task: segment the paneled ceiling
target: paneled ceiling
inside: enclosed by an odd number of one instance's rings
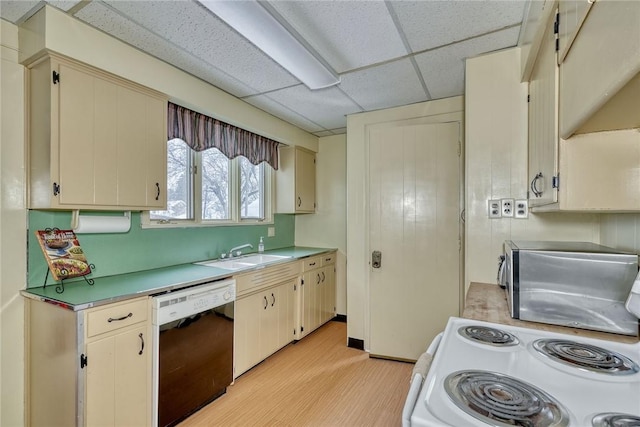
[[[291,1],[273,0],[268,2],[340,76],[341,82],[337,86],[312,91],[252,44],[228,26],[196,0],[117,1],[101,0],[66,1],[46,0],[50,5],[159,59],[175,66],[267,112],[318,136],[345,133],[346,115],[464,94],[464,59],[517,45],[527,0],[466,0],[462,1],[408,0],[297,0]],[[15,1],[0,0],[0,17],[15,24],[23,22],[44,5],[44,1],[23,0]]]

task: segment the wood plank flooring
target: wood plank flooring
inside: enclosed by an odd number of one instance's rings
[[[181,423],[179,427],[215,426],[400,426],[402,409],[409,386],[409,379],[414,364],[369,358],[368,353],[347,347],[346,323],[331,321],[297,343],[289,345],[240,377],[227,389],[227,393]]]

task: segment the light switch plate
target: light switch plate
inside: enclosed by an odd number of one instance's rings
[[[501,216],[504,217],[513,217],[514,215],[514,199],[502,199],[500,200],[500,204]]]
[[[274,237],[275,235],[275,227],[268,227],[268,232],[267,236],[270,237]]]
[[[500,200],[488,200],[488,217],[492,219],[499,218],[501,217],[501,207]]]
[[[519,200],[515,200],[515,209],[514,214],[515,218],[520,219],[524,219],[528,218],[528,200],[524,199],[517,199]]]

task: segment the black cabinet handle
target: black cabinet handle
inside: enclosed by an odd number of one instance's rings
[[[264,309],[266,310],[268,306],[268,301],[266,296],[262,297],[264,298],[264,304],[265,302]]]
[[[133,314],[131,311],[128,315],[118,318],[113,318],[109,317],[107,321],[110,323],[114,321],[120,321],[124,320],[133,316]]]
[[[156,185],[156,189],[157,191],[156,195],[155,200],[159,200],[160,194],[160,188],[159,183],[154,184]]]
[[[319,284],[321,280],[320,275],[321,274],[317,273],[317,284]]]
[[[297,206],[300,207],[301,207],[301,202],[302,202],[300,197],[297,198],[298,200]]]
[[[326,273],[322,272],[322,282],[326,281],[325,280],[325,274]]]
[[[275,300],[275,295],[272,293],[271,292],[272,300],[271,306],[273,307],[275,303],[276,299]]]
[[[141,341],[141,348],[139,352],[139,355],[142,355],[144,350],[145,343],[144,340],[143,333],[141,333],[140,332],[139,337]]]

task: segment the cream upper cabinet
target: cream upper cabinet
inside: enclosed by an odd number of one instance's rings
[[[277,213],[311,213],[315,212],[316,204],[315,196],[316,174],[315,153],[300,147],[294,146],[279,149],[280,155],[279,169],[276,174]]]
[[[118,210],[123,209],[163,209],[166,205],[166,96],[91,67],[51,55],[29,65],[29,208]]]
[[[558,33],[558,64],[562,63],[568,52],[579,30],[587,16],[595,0],[563,0],[558,3],[559,22]]]
[[[44,302],[29,300],[29,388],[29,424],[35,426],[63,425],[68,426],[118,426],[145,427],[151,425],[151,329],[149,299],[145,297],[76,312],[58,307]]]
[[[636,128],[640,127],[640,37],[640,1],[597,0],[591,6],[560,66],[560,87],[559,136],[566,139],[576,134],[604,131]],[[561,18],[560,24],[561,32],[564,24]]]
[[[546,25],[539,52],[533,67],[529,84],[529,165],[528,169],[529,189],[529,203],[531,207],[541,206],[557,202],[558,150],[557,122],[558,112],[558,71],[556,45],[556,16],[552,15],[552,20]]]

